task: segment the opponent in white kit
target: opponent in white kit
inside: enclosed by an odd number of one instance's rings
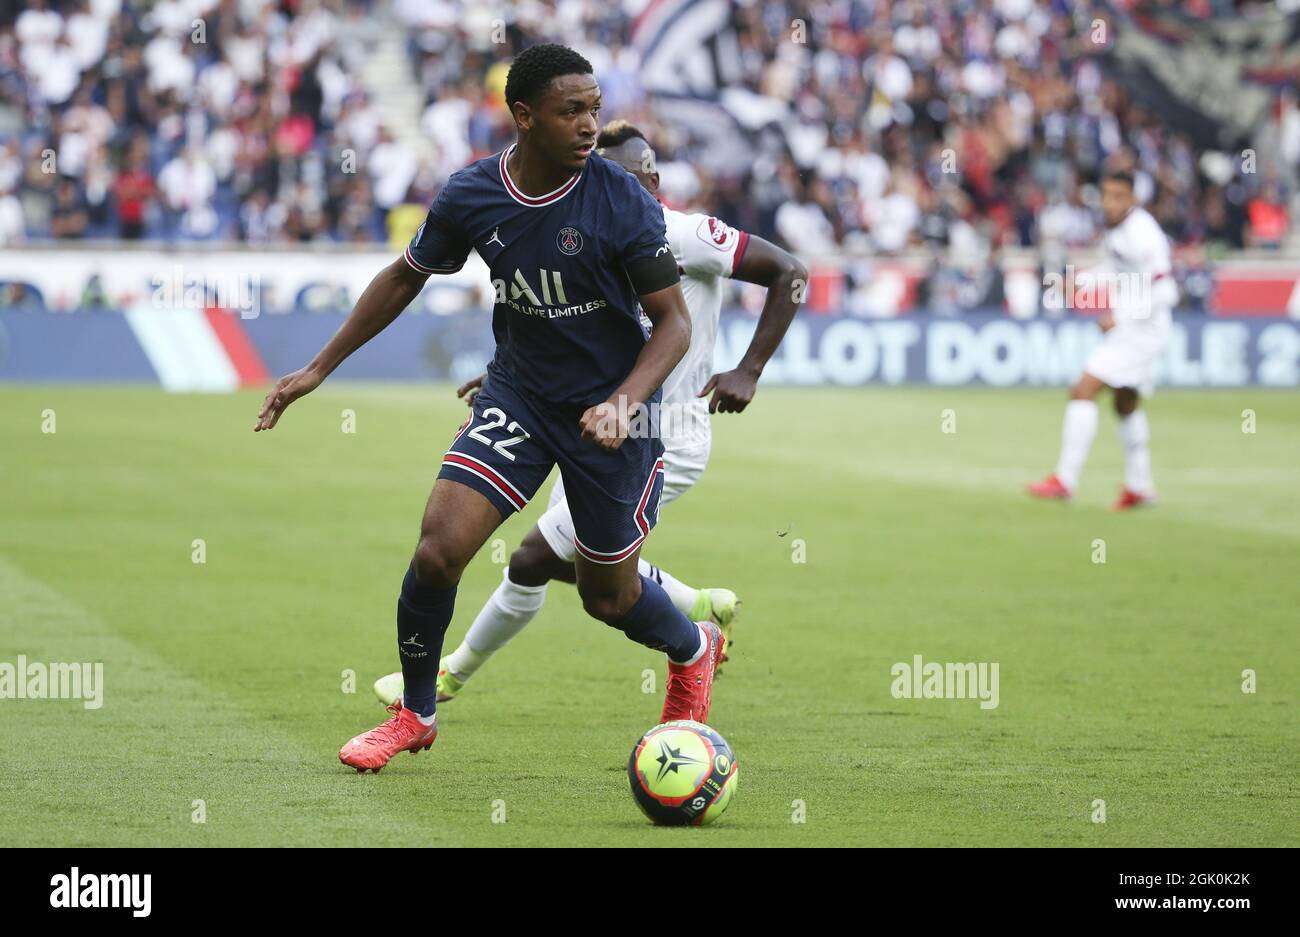
[[[1108,260],[1103,278],[1111,300],[1111,312],[1099,320],[1105,336],[1086,360],[1083,373],[1071,390],[1064,420],[1060,455],[1055,472],[1027,489],[1032,496],[1050,499],[1069,499],[1076,489],[1099,423],[1097,396],[1104,387],[1111,387],[1126,461],[1124,489],[1112,509],[1123,511],[1155,500],[1149,448],[1150,431],[1145,412],[1138,408],[1141,398],[1153,395],[1155,366],[1168,341],[1178,293],[1173,277],[1170,242],[1153,216],[1136,203],[1132,175],[1126,172],[1107,173],[1101,183],[1103,216],[1108,229],[1103,242]]]
[[[736,229],[708,215],[683,213],[663,208],[669,244],[681,271],[681,287],[693,322],[690,349],[664,383],[660,421],[666,468],[661,503],[673,501],[692,487],[704,472],[711,446],[710,413],[743,411],[754,395],[759,374],[783,338],[806,288],[808,272],[794,256],[761,238]],[[541,611],[549,580],[575,583],[574,557],[579,548],[561,479],[556,480],[547,510],[512,555],[502,581],[477,616],[459,647],[441,661],[437,685],[439,703],[453,698],[488,659],[519,633]],[[725,277],[767,286],[767,297],[751,343],[739,365],[732,371],[714,375],[712,368]],[[732,590],[690,587],[641,558],[640,574],[653,578],[664,588],[675,606],[694,621],[715,620],[731,642],[731,627],[739,602]],[[621,165],[654,195],[660,187],[654,152],[639,130],[622,120],[609,123],[598,139],[596,155]],[[378,697],[389,705],[402,693],[402,673],[384,675],[374,685]],[[471,397],[482,378],[460,387],[458,395]],[[583,553],[594,562],[611,561]]]

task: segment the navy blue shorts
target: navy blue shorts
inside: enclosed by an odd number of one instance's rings
[[[558,463],[573,519],[577,552],[592,562],[611,564],[625,560],[637,550],[657,522],[664,479],[663,445],[656,432],[651,438],[630,438],[612,452],[580,437],[579,412],[553,407],[519,393],[502,381],[488,377],[473,401],[471,418],[461,426],[445,456],[438,477],[465,484],[487,497],[505,517],[525,507]]]

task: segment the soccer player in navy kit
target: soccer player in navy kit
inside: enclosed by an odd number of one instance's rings
[[[550,44],[527,48],[512,64],[504,93],[519,135],[514,146],[452,174],[402,257],[372,280],[344,325],[308,366],[279,380],[265,400],[255,430],[272,429],[288,404],[314,389],[339,363],[390,323],[420,292],[429,274],[457,272],[473,248],[489,267],[496,292],[492,329],[498,346],[470,418],[456,434],[426,505],[419,542],[403,581],[397,611],[398,643],[405,688],[388,721],[345,744],[339,758],[359,771],[380,769],[395,753],[427,749],[437,736],[435,693],[442,640],[452,616],[457,584],[466,565],[503,519],[525,506],[558,462],[572,511],[578,551],[577,584],[587,613],[668,656],[669,679],[661,719],[708,719],[713,675],[726,641],[713,622],[694,622],[675,608],[661,586],[637,572],[640,545],[656,523],[663,482],[663,447],[656,432],[629,432],[650,425],[636,410],[659,399],[661,385],[689,347],[690,321],[660,206],[633,175],[593,154],[601,95],[588,62],[570,49]],[[639,308],[654,326],[648,338],[639,322]]]

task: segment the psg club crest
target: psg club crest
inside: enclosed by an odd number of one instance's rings
[[[578,230],[572,227],[566,227],[557,232],[557,245],[560,251],[569,256],[576,255],[582,248],[582,237]]]

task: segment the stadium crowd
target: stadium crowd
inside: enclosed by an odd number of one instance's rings
[[[513,131],[501,100],[505,69],[516,50],[538,41],[563,41],[588,56],[604,88],[604,118],[624,117],[644,128],[659,149],[668,201],[703,210],[811,256],[839,250],[867,257],[932,246],[958,268],[978,269],[1007,246],[1067,249],[1092,243],[1099,231],[1095,177],[1108,161],[1136,169],[1140,194],[1176,242],[1203,250],[1284,244],[1297,206],[1300,112],[1294,91],[1281,91],[1253,173],[1227,154],[1199,151],[1190,139],[1141,106],[1101,71],[1089,27],[1095,12],[1087,0],[753,0],[731,6],[742,88],[789,106],[781,132],[755,139],[751,158],[705,169],[698,137],[655,104],[640,83],[638,53],[628,41],[638,3],[570,0],[510,4],[494,0],[160,0],[25,0],[0,4],[0,244],[40,238],[227,239],[257,243],[402,241],[449,172],[508,143]],[[411,80],[424,104],[422,147],[396,139],[362,78],[366,59],[392,21],[404,30]],[[1211,13],[1225,4],[1207,0],[1194,6]],[[794,21],[806,24],[798,42],[791,37]]]

